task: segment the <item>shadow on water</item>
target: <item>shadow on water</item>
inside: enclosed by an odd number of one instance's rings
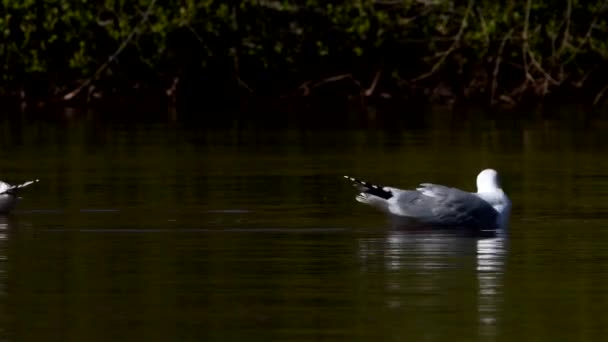
[[[507,235],[508,227],[504,229],[498,228],[490,228],[486,229],[478,227],[460,226],[444,225],[440,226],[427,224],[422,223],[410,218],[393,216],[391,215],[388,219],[388,226],[393,230],[414,233],[423,233],[427,232],[434,233],[440,233],[449,234],[454,236],[476,238],[490,238]]]

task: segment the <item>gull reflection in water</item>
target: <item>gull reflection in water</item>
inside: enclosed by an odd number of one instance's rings
[[[425,230],[394,230],[384,231],[380,234],[360,239],[358,252],[364,271],[382,273],[385,295],[390,295],[386,300],[386,305],[390,308],[396,308],[406,304],[411,298],[404,298],[404,293],[423,293],[429,295],[421,297],[427,305],[441,306],[446,292],[455,291],[453,286],[462,286],[476,292],[477,300],[476,307],[481,335],[496,335],[495,329],[500,301],[502,297],[502,279],[506,250],[505,236],[499,232],[487,237],[472,236],[453,231],[429,229]],[[471,282],[466,279],[476,275],[477,288],[470,287]]]
[[[7,296],[8,264],[8,257],[9,241],[16,231],[17,227],[15,218],[10,216],[4,216],[0,215],[0,306],[5,310],[0,310],[0,320],[5,322],[7,317],[5,304]],[[0,325],[0,336],[3,336],[5,335],[8,328],[6,325]],[[0,342],[4,339],[0,337]]]
[[[0,304],[4,302],[6,295],[7,273],[8,249],[7,244],[9,236],[10,227],[9,222],[9,218],[5,216],[0,216]],[[0,336],[5,335],[5,327],[0,325]],[[6,318],[2,316],[6,313],[0,313],[0,319],[4,320]]]
[[[5,296],[6,292],[6,277],[7,259],[8,261],[7,252],[7,243],[9,235],[9,218],[4,216],[0,216],[0,297]]]
[[[496,336],[496,331],[497,309],[500,304],[500,300],[502,297],[502,279],[504,271],[504,262],[506,250],[504,236],[498,236],[494,238],[483,239],[477,240],[477,269],[478,291],[478,314],[479,318],[480,334],[486,336]]]

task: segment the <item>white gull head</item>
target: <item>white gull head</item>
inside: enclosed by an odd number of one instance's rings
[[[478,175],[476,180],[477,188],[477,195],[492,205],[493,208],[499,212],[500,216],[500,220],[499,224],[503,227],[507,225],[511,209],[511,202],[510,200],[501,187],[500,178],[497,172],[493,169],[483,169]]]
[[[493,192],[497,190],[497,189],[501,189],[500,180],[497,172],[493,169],[485,169],[479,173],[476,180],[477,188],[477,193],[486,192]]]

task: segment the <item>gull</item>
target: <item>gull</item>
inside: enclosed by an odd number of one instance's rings
[[[469,227],[486,230],[505,228],[508,224],[511,208],[511,202],[501,187],[500,180],[497,172],[493,169],[483,169],[476,178],[477,192],[470,192],[447,186],[429,183],[422,183],[414,190],[406,190],[374,184],[346,176],[361,193],[356,196],[357,201],[371,206],[393,215],[409,218],[428,225],[457,226]]]
[[[13,209],[14,209],[17,203],[20,198],[17,196],[19,191],[24,188],[34,183],[39,182],[39,179],[34,180],[25,182],[21,184],[16,185],[12,185],[2,181],[0,181],[0,214],[7,214]]]

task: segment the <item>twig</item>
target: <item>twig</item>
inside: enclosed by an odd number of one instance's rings
[[[542,96],[548,94],[549,90],[549,86],[550,80],[548,78],[544,78],[546,79],[542,82]]]
[[[397,24],[403,26],[408,25],[413,22],[421,18],[425,17],[429,14],[434,10],[433,6],[427,6],[419,13],[411,17],[404,18],[398,19]],[[404,1],[400,0],[398,1],[402,2]]]
[[[381,70],[378,70],[375,75],[373,80],[369,88],[365,90],[364,95],[368,97],[372,95],[377,85],[381,75]]]
[[[531,0],[527,0],[525,14],[524,24],[524,28],[522,33],[522,37],[524,41],[524,43],[527,43],[528,39],[529,19],[531,8]]]
[[[506,95],[502,94],[504,95],[499,96],[499,99],[506,103],[508,103],[510,105],[516,105],[516,103],[510,96]]]
[[[239,75],[237,75],[235,76],[239,85],[244,88],[250,93],[253,93],[254,91],[250,86],[239,77]]]
[[[585,83],[591,74],[596,71],[598,67],[596,66],[591,69],[579,80],[575,82],[572,82],[572,85],[578,88],[582,88]]]
[[[498,50],[495,64],[493,72],[493,77],[491,89],[491,96],[490,100],[493,105],[495,103],[495,99],[496,91],[498,84],[498,77],[500,66],[502,60],[502,56],[504,49],[507,40],[511,37],[514,30],[510,29],[505,35],[502,40]]]
[[[574,51],[567,60],[562,63],[562,64],[566,64],[573,60],[590,38],[591,38],[592,32],[596,25],[600,14],[603,12],[608,4],[608,0],[602,4],[602,5],[595,15],[589,26],[589,28],[586,33],[582,40],[578,45],[578,46],[574,48]]]
[[[522,34],[522,56],[524,67],[525,79],[524,86],[526,85],[528,80],[534,81],[533,77],[529,74],[529,68],[527,59],[529,47],[528,36],[529,23],[529,19],[531,7],[531,0],[527,0],[525,14],[524,24],[524,28]]]
[[[484,35],[486,46],[489,46],[490,44],[490,39],[488,31],[487,26],[485,19],[483,15],[482,9],[479,6],[476,8],[478,13],[482,31]]]
[[[190,30],[198,41],[204,45],[206,46],[204,40],[189,23],[186,23],[184,26]]]
[[[301,89],[302,91],[302,96],[306,96],[310,95],[312,89],[323,85],[327,83],[329,83],[339,81],[343,79],[350,78],[352,79],[352,76],[349,74],[342,74],[344,75],[340,75],[329,77],[315,83],[312,83],[312,81],[307,81],[302,83],[297,89]]]
[[[303,82],[297,89],[302,91],[302,96],[306,96],[310,95],[311,91],[315,88],[325,85],[329,83],[332,83],[347,79],[351,80],[354,84],[361,88],[362,88],[361,83],[357,80],[350,74],[345,74],[333,76],[326,78],[314,83],[310,81]],[[374,87],[376,85],[371,85]]]
[[[345,79],[350,79],[356,84],[360,86],[359,82],[353,78],[351,74],[342,74],[344,75],[339,75],[326,78],[320,81],[313,84],[310,88],[313,89],[326,84],[336,82]]]
[[[310,81],[308,81],[303,83],[296,89],[301,90],[302,90],[302,96],[306,97],[307,96],[311,93],[310,89],[309,84],[310,86]],[[285,97],[287,96],[282,96]]]
[[[84,81],[83,83],[74,90],[67,94],[62,98],[65,100],[70,100],[79,94],[84,88],[89,86],[92,82],[92,81],[97,79],[122,52],[131,41],[135,35],[140,25],[141,25],[147,21],[152,9],[155,4],[156,0],[151,0],[150,4],[144,13],[141,20],[133,29],[115,52],[115,53],[108,58],[108,61],[101,65],[96,71],[93,76]]]
[[[175,101],[175,99],[177,88],[178,85],[180,80],[179,77],[174,77],[171,85],[166,91],[166,95],[171,99],[174,101]]]
[[[528,62],[528,56],[530,59],[530,63],[540,72],[544,75],[545,79],[555,85],[561,84],[558,82],[548,73],[544,69],[540,64],[535,58],[533,53],[530,48],[529,43],[529,22],[531,7],[531,0],[527,0],[526,7],[525,15],[524,28],[522,34],[523,41],[522,48],[522,57],[524,64],[524,69],[526,81],[531,81],[532,83],[536,83],[536,81],[530,72],[530,65]]]
[[[534,57],[533,53],[528,48],[528,53],[530,57],[530,61],[535,68],[544,75],[546,79],[552,83],[554,85],[558,85],[561,83],[557,81],[554,78],[544,70],[540,64]]]
[[[565,28],[561,45],[557,52],[558,57],[562,52],[565,47],[568,43],[568,40],[570,36],[569,30],[570,30],[571,19],[572,5],[572,0],[567,0],[566,19],[565,17],[566,24],[566,28]]]
[[[403,1],[401,0],[374,0],[373,3],[377,5],[385,5],[389,6],[404,5]]]
[[[608,90],[608,84],[606,85],[605,85],[597,95],[596,95],[594,100],[593,103],[594,106],[598,104],[603,97],[605,92]]]
[[[465,29],[467,25],[467,20],[470,13],[474,4],[474,0],[469,0],[469,3],[463,18],[458,32],[454,38],[453,42],[449,48],[441,54],[441,58],[434,64],[430,71],[415,78],[410,81],[414,82],[419,81],[433,75],[444,63],[447,58],[457,47],[460,42]]]

